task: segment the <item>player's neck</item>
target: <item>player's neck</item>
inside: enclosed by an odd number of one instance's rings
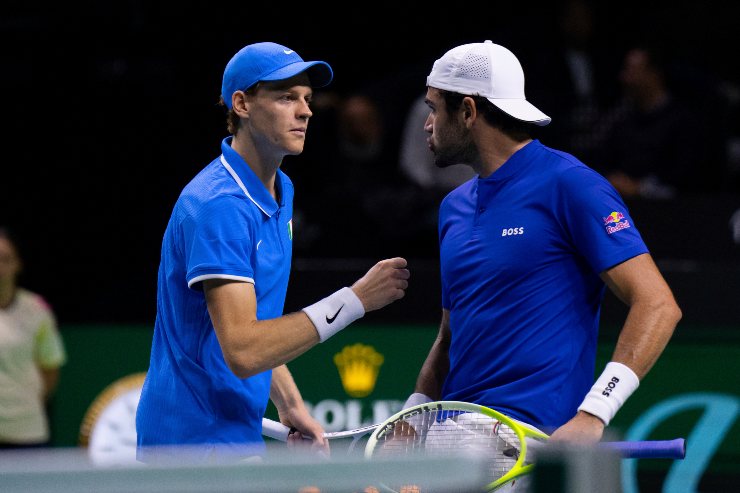
[[[495,172],[517,152],[531,142],[532,138],[521,141],[514,140],[497,130],[494,130],[486,139],[482,139],[478,146],[481,162],[481,168],[479,173],[482,178],[486,178]]]
[[[277,202],[277,192],[275,188],[275,179],[277,171],[282,161],[282,157],[274,156],[266,156],[259,152],[257,147],[252,140],[238,134],[232,140],[231,146],[242,158],[256,175]]]

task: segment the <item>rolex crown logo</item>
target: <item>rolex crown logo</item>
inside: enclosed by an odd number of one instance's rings
[[[338,369],[343,387],[347,394],[353,397],[364,397],[368,395],[373,391],[380,367],[383,363],[384,357],[371,346],[358,343],[353,345],[345,346],[342,351],[334,355],[334,361]]]

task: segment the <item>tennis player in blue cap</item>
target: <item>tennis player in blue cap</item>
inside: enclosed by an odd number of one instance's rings
[[[136,414],[138,460],[148,463],[187,459],[212,462],[264,455],[265,448],[260,425],[269,399],[275,404],[281,422],[298,430],[291,437],[288,445],[300,443],[303,436],[313,437],[312,447],[321,453],[330,451],[321,426],[309,413],[285,363],[330,337],[369,311],[379,309],[403,297],[410,277],[405,258],[391,258],[377,262],[362,278],[296,313],[283,314],[291,262],[293,231],[293,183],[280,169],[284,156],[300,154],[304,149],[313,89],[327,86],[334,76],[330,65],[322,61],[305,61],[290,48],[270,41],[246,45],[227,63],[223,77],[222,102],[228,110],[228,136],[221,143],[220,154],[185,186],[177,201],[164,234],[158,278],[157,309],[150,363]]]

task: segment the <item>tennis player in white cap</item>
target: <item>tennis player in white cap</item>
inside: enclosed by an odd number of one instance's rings
[[[605,427],[663,352],[682,314],[671,291],[654,262],[621,197],[607,180],[570,154],[550,148],[531,136],[538,126],[550,124],[551,118],[525,98],[525,76],[520,62],[510,50],[489,40],[455,47],[435,62],[427,80],[426,101],[431,111],[425,123],[429,146],[439,167],[465,163],[478,175],[451,192],[441,203],[438,224],[442,288],[442,317],[439,333],[422,368],[406,407],[432,400],[461,400],[485,405],[551,434],[551,439],[588,444],[600,441]],[[601,303],[607,286],[630,307],[610,362],[596,374],[595,362]]]

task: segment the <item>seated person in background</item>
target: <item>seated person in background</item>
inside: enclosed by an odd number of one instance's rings
[[[652,48],[635,47],[626,52],[620,74],[620,80],[623,90],[623,100],[604,121],[602,128],[596,132],[604,136],[596,166],[603,166],[602,172],[612,184],[625,198],[638,197],[657,199],[669,199],[685,192],[697,191],[703,181],[702,175],[709,173],[710,149],[711,145],[704,137],[701,116],[689,105],[675,97],[669,87],[664,63],[660,54]]]
[[[561,2],[549,2],[546,8],[554,21],[546,25],[551,31],[547,36],[547,46],[537,45],[523,62],[529,73],[526,83],[528,96],[538,101],[540,106],[557,123],[536,129],[536,136],[547,146],[560,149],[573,155],[585,162],[594,162],[594,154],[597,143],[593,130],[607,110],[613,107],[620,94],[619,86],[614,76],[620,65],[619,56],[615,56],[611,43],[604,42],[603,37],[608,30],[603,23],[604,19],[595,13],[596,4],[591,0],[566,0]]]
[[[321,114],[311,131],[312,139],[307,142],[306,153],[288,164],[291,175],[309,184],[306,188],[311,191],[296,195],[296,208],[301,213],[302,231],[308,226],[316,230],[311,244],[301,244],[300,249],[313,255],[345,255],[349,247],[356,256],[373,256],[392,249],[404,248],[410,242],[415,241],[420,227],[419,215],[426,212],[426,204],[420,203],[418,191],[405,177],[398,166],[398,137],[390,125],[387,116],[374,91],[360,90],[333,97],[320,105]],[[419,132],[423,133],[423,120],[419,125]],[[434,227],[432,241],[436,235]]]

